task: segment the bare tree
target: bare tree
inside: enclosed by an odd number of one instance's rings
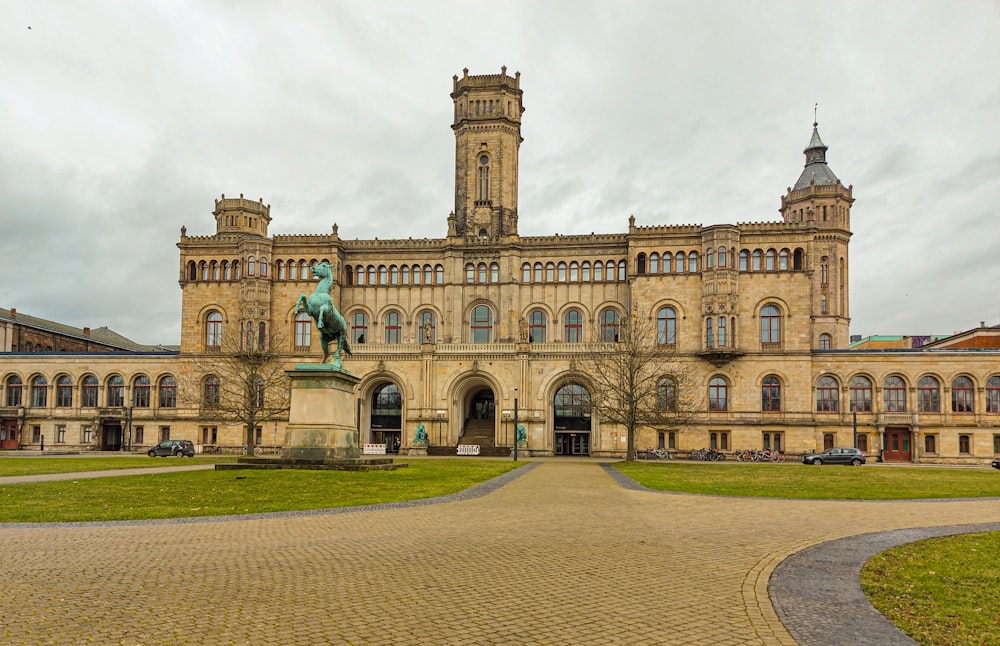
[[[285,340],[281,335],[273,332],[264,332],[263,338],[256,338],[251,334],[244,336],[238,333],[224,335],[217,350],[194,359],[195,369],[184,382],[179,394],[188,404],[198,408],[201,418],[241,426],[244,431],[244,443],[250,450],[253,446],[255,428],[268,421],[287,420],[290,404],[289,380],[285,372],[285,362],[278,352]]]
[[[697,389],[693,377],[693,364],[680,358],[674,346],[652,320],[630,316],[622,319],[616,331],[606,328],[603,333],[612,337],[598,339],[583,359],[582,367],[587,373],[594,387],[591,393],[591,408],[599,414],[601,421],[622,426],[626,430],[627,444],[626,460],[633,460],[635,453],[635,440],[637,429],[648,428],[658,431],[680,430],[689,424],[699,411]]]

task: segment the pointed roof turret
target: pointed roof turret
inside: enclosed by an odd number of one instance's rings
[[[840,184],[839,180],[829,168],[826,162],[826,151],[828,147],[823,143],[818,132],[818,123],[814,120],[812,136],[807,148],[803,151],[806,157],[806,166],[791,190],[796,190],[813,185],[833,185]]]

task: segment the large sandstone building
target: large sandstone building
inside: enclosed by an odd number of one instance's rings
[[[215,233],[203,236],[181,231],[179,277],[183,300],[180,352],[9,354],[0,360],[2,448],[36,448],[44,434],[51,446],[140,450],[165,437],[193,439],[197,445],[241,445],[241,429],[218,423],[203,407],[182,404],[177,384],[194,378],[210,391],[213,378],[202,369],[230,335],[261,340],[279,330],[289,366],[321,356],[311,319],[295,310],[297,297],[314,289],[310,266],[325,261],[334,269],[332,296],[346,319],[353,354],[344,365],[361,379],[358,389],[360,441],[407,452],[418,425],[425,425],[432,452],[454,454],[459,444],[479,444],[485,451],[507,451],[513,445],[515,414],[528,435],[522,449],[532,455],[624,456],[623,429],[602,421],[587,403],[594,383],[584,366],[596,342],[615,342],[625,316],[639,317],[672,354],[671,364],[689,375],[698,413],[674,431],[640,430],[636,445],[688,449],[770,448],[794,452],[854,444],[889,461],[982,462],[1000,455],[1000,330],[986,327],[917,348],[851,348],[849,333],[849,248],[853,186],[844,186],[827,164],[826,148],[814,123],[801,174],[781,199],[779,221],[708,226],[640,225],[633,216],[622,233],[523,237],[518,234],[519,154],[523,108],[520,75],[501,74],[454,77],[455,204],[437,239],[346,240],[334,224],[328,233],[269,236],[270,206],[261,201],[223,196],[214,203]],[[258,431],[259,442],[281,442],[283,423]]]

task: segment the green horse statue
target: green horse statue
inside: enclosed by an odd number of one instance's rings
[[[324,355],[322,363],[327,363],[330,358],[329,344],[333,341],[338,342],[333,354],[332,365],[338,369],[342,369],[341,350],[351,356],[351,352],[347,339],[347,330],[346,321],[333,304],[330,294],[333,281],[331,266],[325,261],[312,266],[310,270],[312,276],[319,277],[320,281],[311,296],[307,298],[304,293],[299,296],[296,307],[296,313],[306,311],[314,320],[316,327],[319,331]]]

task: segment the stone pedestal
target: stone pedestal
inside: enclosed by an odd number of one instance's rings
[[[408,455],[413,456],[427,456],[428,441],[414,441],[411,446],[408,450]]]
[[[298,364],[294,370],[285,371],[290,380],[290,410],[282,457],[294,459],[325,460],[358,459],[360,455],[357,434],[354,389],[360,379],[347,372],[325,364]]]

